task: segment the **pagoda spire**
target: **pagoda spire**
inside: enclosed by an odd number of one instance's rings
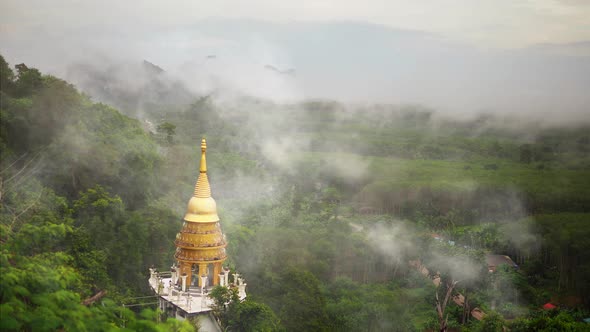
[[[194,193],[194,197],[201,198],[206,198],[211,197],[211,191],[210,186],[207,175],[206,155],[206,151],[207,147],[205,138],[203,138],[201,144],[201,152],[200,171],[198,179],[195,188]]]

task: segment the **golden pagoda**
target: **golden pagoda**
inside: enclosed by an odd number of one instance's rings
[[[202,284],[204,280],[212,281],[213,286],[219,285],[222,265],[226,258],[226,248],[227,243],[220,226],[215,201],[211,196],[211,190],[207,175],[206,154],[206,141],[203,137],[201,145],[201,152],[200,171],[193,195],[189,201],[181,231],[177,234],[175,242],[176,248],[175,258],[178,262],[179,276],[186,276],[186,285],[191,285],[193,280],[193,269],[197,276],[199,287],[205,287]]]

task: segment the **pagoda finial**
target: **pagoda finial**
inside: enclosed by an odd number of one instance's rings
[[[194,197],[204,198],[211,197],[211,192],[210,187],[207,176],[206,155],[206,151],[207,147],[205,138],[203,138],[201,144],[201,152],[200,173],[196,184],[194,193]]]
[[[201,154],[200,173],[205,173],[207,172],[206,159],[206,150],[207,148],[206,143],[206,139],[204,138],[202,138],[201,147],[202,154]]]

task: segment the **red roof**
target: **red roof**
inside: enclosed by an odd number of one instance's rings
[[[548,310],[555,309],[556,307],[556,306],[549,302],[547,303],[542,306],[544,308],[542,309]]]

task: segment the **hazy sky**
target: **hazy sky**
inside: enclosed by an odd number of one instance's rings
[[[39,0],[35,1],[3,0],[0,4],[0,24],[3,34],[17,34],[24,30],[42,25],[75,29],[89,25],[105,25],[125,27],[136,24],[166,27],[188,24],[203,18],[244,18],[279,21],[313,21],[348,20],[386,25],[390,27],[424,31],[438,34],[450,39],[477,44],[483,47],[520,47],[540,43],[567,43],[590,40],[590,1],[584,0],[433,0],[429,1],[365,0],[361,1],[339,0],[320,0],[312,1],[290,0],[267,0],[235,1],[225,0],[203,1],[186,0],[176,1],[131,1],[109,0],[94,1],[66,0]]]
[[[537,113],[561,118],[563,113],[590,114],[590,9],[590,0],[456,0],[410,1],[380,0],[351,1],[341,0],[300,1],[293,0],[213,1],[147,1],[1,0],[0,5],[0,51],[11,64],[24,62],[77,83],[80,77],[71,76],[70,64],[85,62],[103,69],[120,62],[139,63],[145,58],[185,81],[196,92],[228,91],[277,100],[309,98],[333,98],[345,101],[369,102],[419,103],[436,108],[463,112],[477,110]],[[140,84],[136,75],[117,70],[122,81]],[[284,75],[268,70],[267,64],[282,70],[295,69],[296,75]]]

